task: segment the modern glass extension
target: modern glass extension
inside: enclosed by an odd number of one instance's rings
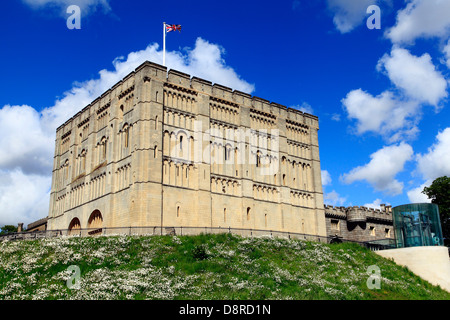
[[[425,203],[417,203],[411,204],[401,205],[393,208],[393,222],[397,248],[423,246],[434,246],[443,245],[443,238],[439,215],[439,210],[437,204]]]

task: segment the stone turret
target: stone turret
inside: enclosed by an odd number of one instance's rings
[[[354,207],[349,207],[347,210],[347,221],[356,223],[357,222],[365,222],[366,220],[366,214],[364,211],[364,210],[357,206],[352,206]]]

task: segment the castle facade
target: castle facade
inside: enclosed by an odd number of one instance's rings
[[[323,236],[327,235],[322,189],[318,137],[318,117],[296,110],[183,73],[146,61],[132,72],[58,128],[56,134],[53,174],[47,230],[91,228],[100,232],[102,228],[150,226],[173,227],[224,227],[295,232]]]

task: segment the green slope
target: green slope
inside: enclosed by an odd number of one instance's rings
[[[0,299],[325,299],[329,300],[352,299],[450,299],[450,294],[416,276],[406,269],[395,264],[356,244],[335,244],[331,245],[297,240],[263,238],[245,238],[228,234],[218,235],[178,236],[125,236],[77,237],[7,242],[0,242]],[[371,266],[379,267],[381,276],[379,289],[369,289],[367,283],[373,283],[367,270]],[[69,266],[77,266],[81,273],[79,277],[75,277]]]

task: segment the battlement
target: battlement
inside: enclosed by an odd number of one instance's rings
[[[146,81],[153,78],[167,83],[184,87],[241,105],[250,108],[255,108],[263,111],[275,114],[287,113],[286,117],[313,127],[318,128],[318,117],[292,108],[288,108],[280,104],[236,90],[230,88],[198,77],[192,77],[188,74],[172,69],[168,70],[163,66],[149,61],[145,61],[121,80],[119,81],[88,105],[84,107],[75,115],[57,128],[57,132],[64,128],[64,131],[71,130],[65,126],[70,127],[73,120],[87,111],[87,114],[92,113],[89,109],[100,107],[105,104],[111,102],[112,99],[119,96],[122,92],[133,86],[135,81],[141,80]]]
[[[334,216],[342,218],[346,218],[350,222],[363,222],[367,220],[367,218],[372,219],[392,220],[392,206],[383,204],[380,204],[381,209],[377,209],[361,206],[356,206],[346,207],[340,206],[324,205],[325,213],[330,216]]]

